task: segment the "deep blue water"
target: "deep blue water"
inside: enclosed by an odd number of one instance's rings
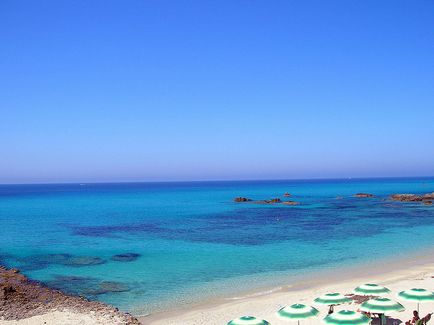
[[[0,185],[0,263],[22,269],[24,273],[53,287],[110,303],[138,314],[169,308],[173,304],[196,302],[203,297],[233,295],[243,290],[270,285],[276,285],[292,276],[314,270],[341,266],[396,255],[405,255],[434,244],[434,206],[392,202],[387,199],[392,193],[425,193],[434,191],[434,178],[410,179],[391,179],[219,182],[39,185]],[[267,205],[232,202],[235,196],[244,196],[254,199],[268,199],[281,196],[290,191],[293,200],[300,202],[299,206]],[[374,193],[376,198],[366,199],[351,197],[358,192]],[[111,260],[114,254],[136,253],[140,256],[127,256],[118,260]]]

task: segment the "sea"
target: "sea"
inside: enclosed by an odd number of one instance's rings
[[[378,178],[362,179],[240,181],[72,184],[0,185],[0,264],[20,269],[22,273],[51,287],[111,304],[136,315],[141,315],[180,308],[210,299],[242,297],[243,293],[290,284],[300,275],[365,263],[392,257],[405,257],[434,246],[434,207],[417,203],[405,203],[390,201],[389,196],[396,193],[423,193],[434,192],[434,178]],[[256,201],[277,198],[296,201],[299,205],[271,204],[259,204],[252,202],[234,202],[234,197],[246,197]],[[371,193],[373,198],[353,197],[358,192]]]

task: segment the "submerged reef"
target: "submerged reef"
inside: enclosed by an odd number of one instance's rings
[[[118,254],[111,257],[111,260],[115,261],[124,262],[129,262],[137,260],[141,255],[137,253],[125,253],[121,254]]]
[[[88,256],[77,256],[69,254],[43,254],[41,255],[33,255],[18,259],[18,261],[21,265],[20,268],[24,271],[40,270],[48,267],[51,265],[63,265],[73,267],[82,267],[89,266],[98,265],[106,263],[106,261],[100,257]]]

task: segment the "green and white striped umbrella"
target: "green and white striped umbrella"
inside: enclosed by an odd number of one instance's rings
[[[363,284],[354,289],[353,293],[355,294],[368,296],[369,295],[377,296],[389,293],[391,291],[387,288],[376,284]]]
[[[357,312],[346,310],[341,310],[341,311],[331,314],[324,318],[323,322],[326,324],[331,325],[366,325],[370,323],[371,319],[365,315],[362,314]]]
[[[298,320],[298,324],[300,319],[304,319],[313,317],[318,316],[319,312],[316,308],[302,304],[292,304],[294,305],[284,307],[277,312],[278,317],[285,320]]]
[[[406,301],[418,302],[417,303],[417,309],[419,312],[419,304],[422,303],[434,301],[434,292],[426,290],[427,289],[417,288],[413,288],[413,289],[402,291],[398,294],[398,297]]]
[[[226,325],[270,325],[270,323],[265,320],[263,320],[256,318],[252,316],[245,316],[238,318],[231,321]]]
[[[315,299],[314,301],[316,304],[325,305],[337,305],[350,302],[352,300],[339,293],[327,293]]]
[[[378,298],[374,299],[371,299],[367,301],[362,303],[360,307],[360,310],[367,312],[382,314],[387,314],[388,312],[395,311],[403,311],[405,310],[404,306],[397,302],[387,298]]]
[[[372,299],[365,302],[361,304],[360,310],[362,311],[380,314],[387,314],[388,312],[395,311],[402,311],[406,309],[399,303],[387,298],[375,298],[377,299]],[[383,325],[383,318],[380,318],[380,324]]]

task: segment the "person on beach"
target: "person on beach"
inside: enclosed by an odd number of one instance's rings
[[[416,324],[416,322],[420,320],[420,318],[418,312],[419,311],[414,310],[413,313],[413,318],[410,320],[404,323],[407,325],[411,325]]]
[[[425,316],[426,317],[420,318],[418,312],[414,310],[413,315],[414,315],[412,320],[405,323],[407,325],[426,325],[430,320],[433,313],[430,313]]]
[[[413,323],[411,324],[416,324],[420,319],[418,311],[414,310],[413,313],[413,318],[411,322]]]
[[[328,315],[332,314],[334,311],[334,305],[330,305],[328,313]]]
[[[428,323],[431,318],[432,313],[427,314],[424,318],[423,316],[423,318],[418,320],[416,323],[416,325],[424,325]]]

